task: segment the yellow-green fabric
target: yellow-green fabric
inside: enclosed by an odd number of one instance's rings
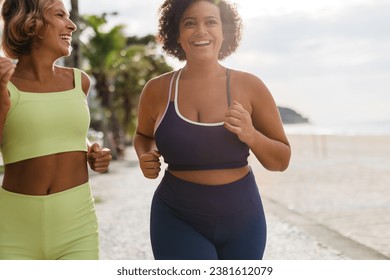
[[[99,256],[99,249],[98,226],[94,203],[89,184],[88,182],[79,186],[58,193],[47,195],[26,195],[10,192],[0,188],[0,259],[5,260],[27,259],[50,260],[59,259],[82,260],[96,260]]]
[[[81,82],[81,73],[79,69],[74,69],[74,89],[58,92],[36,93],[19,91],[10,81],[8,84],[8,90],[10,94],[11,106],[4,125],[1,149],[4,164],[11,163],[42,156],[64,152],[75,151],[87,151],[87,134],[90,123],[90,116],[86,96],[82,89]]]

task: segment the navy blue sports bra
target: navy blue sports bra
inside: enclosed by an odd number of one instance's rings
[[[217,123],[202,123],[191,121],[180,114],[178,107],[178,83],[181,73],[179,69],[176,80],[174,101],[171,101],[171,95],[173,83],[176,73],[172,77],[170,85],[168,103],[164,114],[155,131],[155,141],[158,149],[168,166],[168,170],[200,170],[221,169],[238,168],[248,165],[249,148],[246,144],[239,140],[237,136],[229,131],[223,126],[223,122]],[[229,74],[227,70],[227,90],[228,104],[230,104]]]

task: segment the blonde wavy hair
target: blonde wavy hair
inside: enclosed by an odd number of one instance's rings
[[[2,37],[2,48],[5,55],[16,60],[21,55],[28,55],[31,51],[32,45],[35,38],[42,38],[42,32],[48,27],[44,17],[45,12],[56,2],[60,0],[5,0],[2,6],[1,13],[4,23]]]

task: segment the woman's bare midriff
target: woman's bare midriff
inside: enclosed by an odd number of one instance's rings
[[[86,153],[81,151],[75,152],[68,152],[39,157],[5,165],[3,182],[2,187],[8,191],[28,195],[46,195],[56,193],[84,184],[88,181],[88,173]]]
[[[168,170],[171,174],[180,179],[190,182],[204,185],[208,185],[212,186],[225,184],[233,182],[238,180],[242,178],[247,175],[250,170],[250,166],[244,166],[244,167],[232,169],[211,170],[189,171],[176,171]]]

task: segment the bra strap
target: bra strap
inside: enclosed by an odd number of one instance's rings
[[[226,85],[227,95],[228,107],[232,106],[231,105],[231,101],[230,84],[230,72],[228,68],[226,70]]]
[[[74,76],[74,80],[75,88],[83,89],[82,88],[82,83],[81,79],[82,75],[80,70],[76,68],[73,68]]]
[[[9,97],[11,101],[11,107],[8,113],[14,108],[19,101],[20,97],[20,92],[18,88],[10,81],[9,81],[7,85],[7,88],[9,93]]]
[[[170,100],[171,102],[172,96],[172,91],[174,82],[177,75],[181,70],[177,70],[179,71],[175,71],[172,76],[171,79],[169,87],[169,90],[168,103],[169,105]]]

